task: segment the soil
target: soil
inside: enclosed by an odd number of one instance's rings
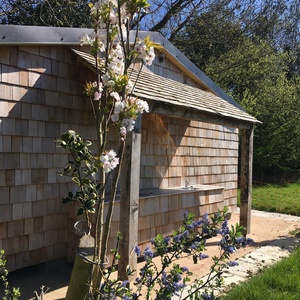
[[[20,287],[22,300],[34,299],[34,290],[40,294],[41,286],[50,287],[48,292],[43,296],[42,300],[53,300],[64,299],[67,289],[68,281],[70,277],[72,266],[62,262],[57,265],[35,266],[12,272],[9,276],[9,282],[10,286]],[[298,219],[294,217],[287,217],[283,215],[263,213],[258,213],[253,212],[251,218],[251,233],[246,236],[256,241],[253,245],[240,249],[231,256],[231,261],[253,251],[258,247],[262,247],[270,243],[283,237],[290,236],[300,231],[300,223]],[[211,262],[210,258],[199,261],[198,264],[194,264],[192,258],[187,257],[182,259],[178,262],[181,266],[187,266],[194,274],[197,279],[209,273]],[[210,257],[219,253],[218,242],[217,238],[208,239],[206,250]],[[237,212],[232,214],[229,224],[234,225],[239,222],[239,213]],[[142,266],[141,262],[138,266]]]

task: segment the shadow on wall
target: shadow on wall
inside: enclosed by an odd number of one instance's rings
[[[190,154],[187,151],[183,153],[184,149],[181,146],[183,140],[190,125],[191,121],[175,118],[168,117],[156,114],[145,114],[143,117],[142,128],[141,173],[141,178],[140,187],[142,190],[152,188],[156,189],[161,188],[177,187],[183,185],[186,177],[188,175],[186,170],[188,166],[187,156]]]
[[[57,175],[57,170],[63,168],[68,159],[68,154],[62,149],[56,147],[55,140],[64,132],[69,129],[74,129],[87,138],[91,139],[95,136],[94,123],[89,104],[83,94],[82,77],[84,70],[76,62],[76,58],[68,47],[44,46],[36,47],[28,46],[17,47],[9,46],[2,46],[0,54],[0,100],[1,104],[0,111],[0,212],[0,245],[6,251],[7,269],[13,270],[65,257],[67,253],[67,235],[68,207],[62,204],[61,199],[66,195],[70,188],[69,180]],[[91,76],[88,70],[85,77]]]

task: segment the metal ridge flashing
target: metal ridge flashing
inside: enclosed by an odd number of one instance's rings
[[[85,33],[92,33],[92,29],[82,28],[51,27],[39,26],[8,25],[0,25],[0,45],[37,45],[41,44],[46,45],[80,45],[80,37]]]

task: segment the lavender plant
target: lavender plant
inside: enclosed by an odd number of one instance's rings
[[[4,295],[2,298],[2,300],[18,300],[21,295],[20,289],[18,288],[13,287],[11,290],[9,284],[7,277],[8,275],[8,271],[6,268],[6,264],[5,253],[3,249],[0,249],[0,275],[1,273],[0,279],[2,282],[4,286]]]
[[[129,285],[127,281],[114,280],[110,280],[108,275],[108,280],[103,282],[98,292],[100,299],[146,299],[167,300],[175,296],[179,299],[214,299],[214,288],[222,283],[222,273],[224,269],[237,263],[229,260],[231,254],[240,248],[251,244],[254,240],[242,236],[242,232],[243,228],[237,224],[228,228],[228,221],[225,217],[228,210],[226,207],[209,218],[206,213],[201,220],[194,220],[194,216],[190,213],[185,213],[183,225],[169,237],[164,237],[159,234],[151,241],[152,248],[148,247],[142,252],[138,246],[135,247],[135,254],[144,261],[143,266],[140,268],[138,276],[133,284]],[[209,257],[206,253],[203,253],[207,239],[207,229],[215,231],[220,237],[219,245],[220,255],[212,257],[212,263],[210,273],[205,281],[197,280],[191,283],[191,275],[193,275],[186,266],[179,265],[179,259],[187,255],[192,255],[194,263]],[[183,297],[184,288],[189,294]],[[128,274],[132,274],[132,270],[128,269]],[[114,270],[110,270],[109,274]]]

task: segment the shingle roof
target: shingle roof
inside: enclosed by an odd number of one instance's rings
[[[138,78],[134,92],[135,95],[144,100],[164,103],[184,107],[211,114],[220,116],[225,118],[229,118],[252,123],[259,123],[259,121],[244,111],[211,92],[194,87],[169,79],[160,76],[149,72],[142,71],[139,73],[135,70],[130,71],[130,77],[133,81]],[[81,62],[85,63],[92,67],[95,71],[96,66],[94,57],[84,52],[72,49],[78,56]]]

